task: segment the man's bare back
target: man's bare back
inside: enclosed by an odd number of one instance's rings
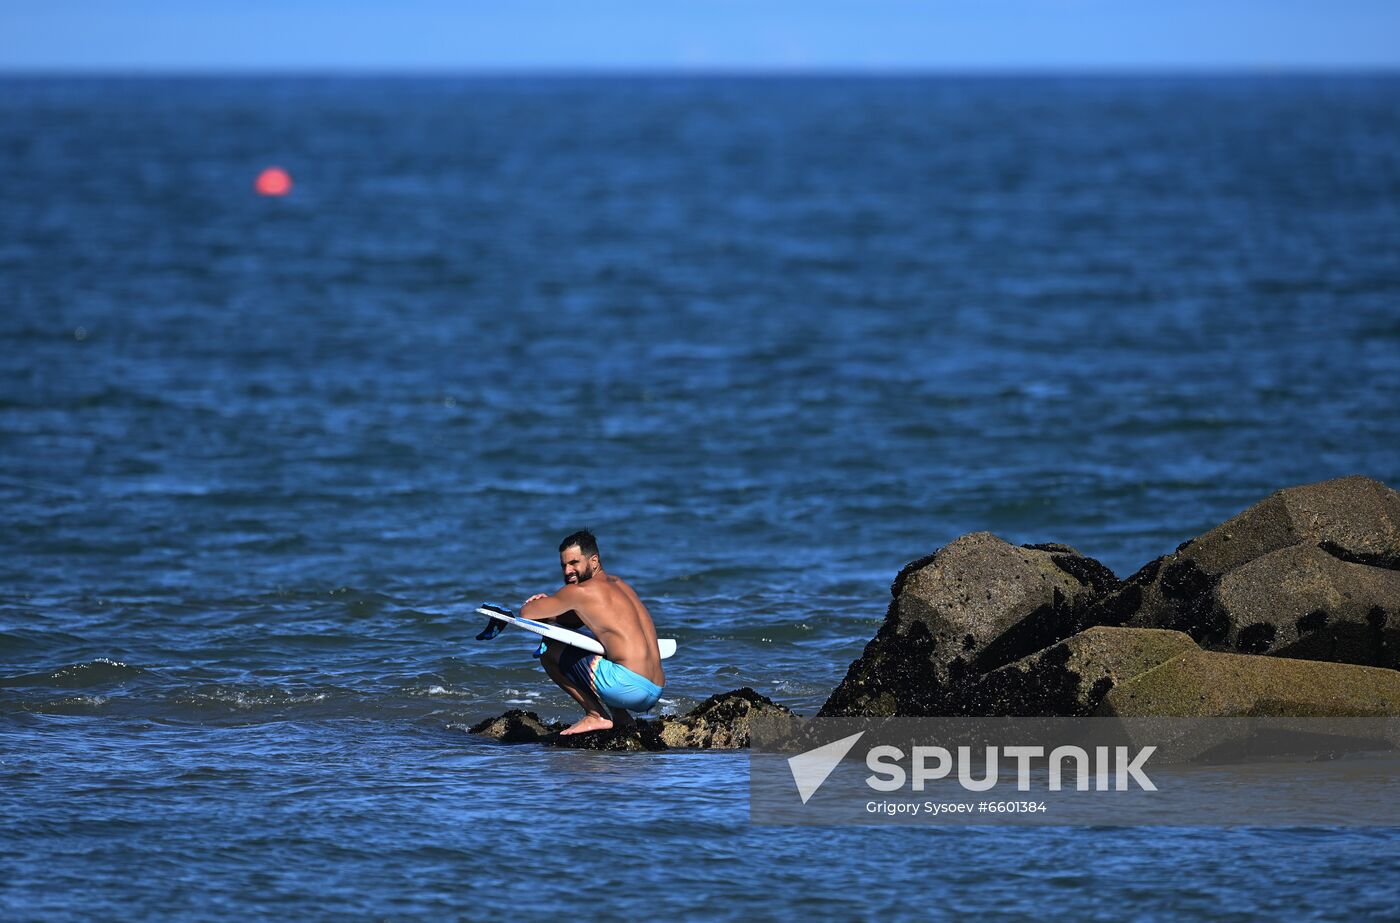
[[[595,578],[577,586],[583,591],[585,602],[575,605],[574,609],[585,626],[589,628],[603,645],[609,659],[660,685],[666,684],[659,656],[656,633],[650,614],[630,585],[620,578],[607,574],[598,574]]]

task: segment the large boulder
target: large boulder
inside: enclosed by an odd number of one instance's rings
[[[1168,555],[1153,561],[1104,598],[1087,618],[1091,623],[1181,630],[1205,647],[1220,650],[1391,667],[1400,666],[1400,494],[1371,478],[1349,477],[1279,491]]]
[[[1109,569],[1065,545],[1014,546],[986,531],[962,536],[933,554],[910,563],[896,577],[885,622],[820,711],[819,716],[912,716],[956,713],[950,692],[975,677],[1051,645],[1087,625],[1086,614],[1097,599],[1119,585]]]
[[[1091,714],[1111,689],[1156,667],[1183,652],[1200,650],[1188,635],[1180,632],[1154,629],[1091,627],[1043,650],[985,674],[956,692],[957,709],[968,716],[1082,716]]]
[[[1221,576],[1214,596],[1234,628],[1226,641],[1243,653],[1269,653],[1277,656],[1396,667],[1400,645],[1394,644],[1400,623],[1389,624],[1400,612],[1400,572],[1341,560],[1316,546],[1301,544],[1268,553]]]
[[[1217,576],[1273,551],[1298,544],[1317,545],[1342,560],[1400,570],[1400,494],[1377,480],[1360,476],[1350,476],[1280,490],[1222,524],[1188,543],[1192,559],[1207,572]]]
[[[1197,650],[1184,652],[1110,690],[1097,709],[1097,715],[1127,718],[1188,717],[1400,717],[1400,672],[1380,668],[1273,657],[1222,653]]]
[[[637,720],[635,727],[564,736],[559,733],[567,726],[559,722],[544,723],[535,713],[512,709],[497,717],[486,719],[468,729],[470,733],[508,743],[539,743],[558,748],[624,751],[660,751],[670,749],[741,749],[750,746],[750,721],[760,716],[793,717],[793,713],[750,688],[746,687],[713,696],[683,715]]]

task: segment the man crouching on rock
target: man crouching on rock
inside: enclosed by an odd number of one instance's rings
[[[565,585],[552,595],[538,594],[527,599],[519,612],[523,618],[552,621],[598,639],[606,655],[594,654],[550,639],[540,657],[547,674],[584,709],[584,717],[561,733],[568,735],[633,725],[629,711],[646,711],[656,705],[665,682],[655,629],[650,614],[628,583],[603,571],[595,538],[587,529],[567,536],[558,548]]]

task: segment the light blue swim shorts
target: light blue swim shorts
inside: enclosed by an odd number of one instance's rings
[[[559,665],[562,671],[576,683],[590,687],[605,705],[630,711],[644,712],[654,707],[662,694],[663,688],[637,673],[602,656],[566,646],[559,656]]]

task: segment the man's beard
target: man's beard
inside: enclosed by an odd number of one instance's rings
[[[596,572],[593,568],[589,567],[589,569],[585,571],[577,573],[571,583],[582,583],[592,578]]]

